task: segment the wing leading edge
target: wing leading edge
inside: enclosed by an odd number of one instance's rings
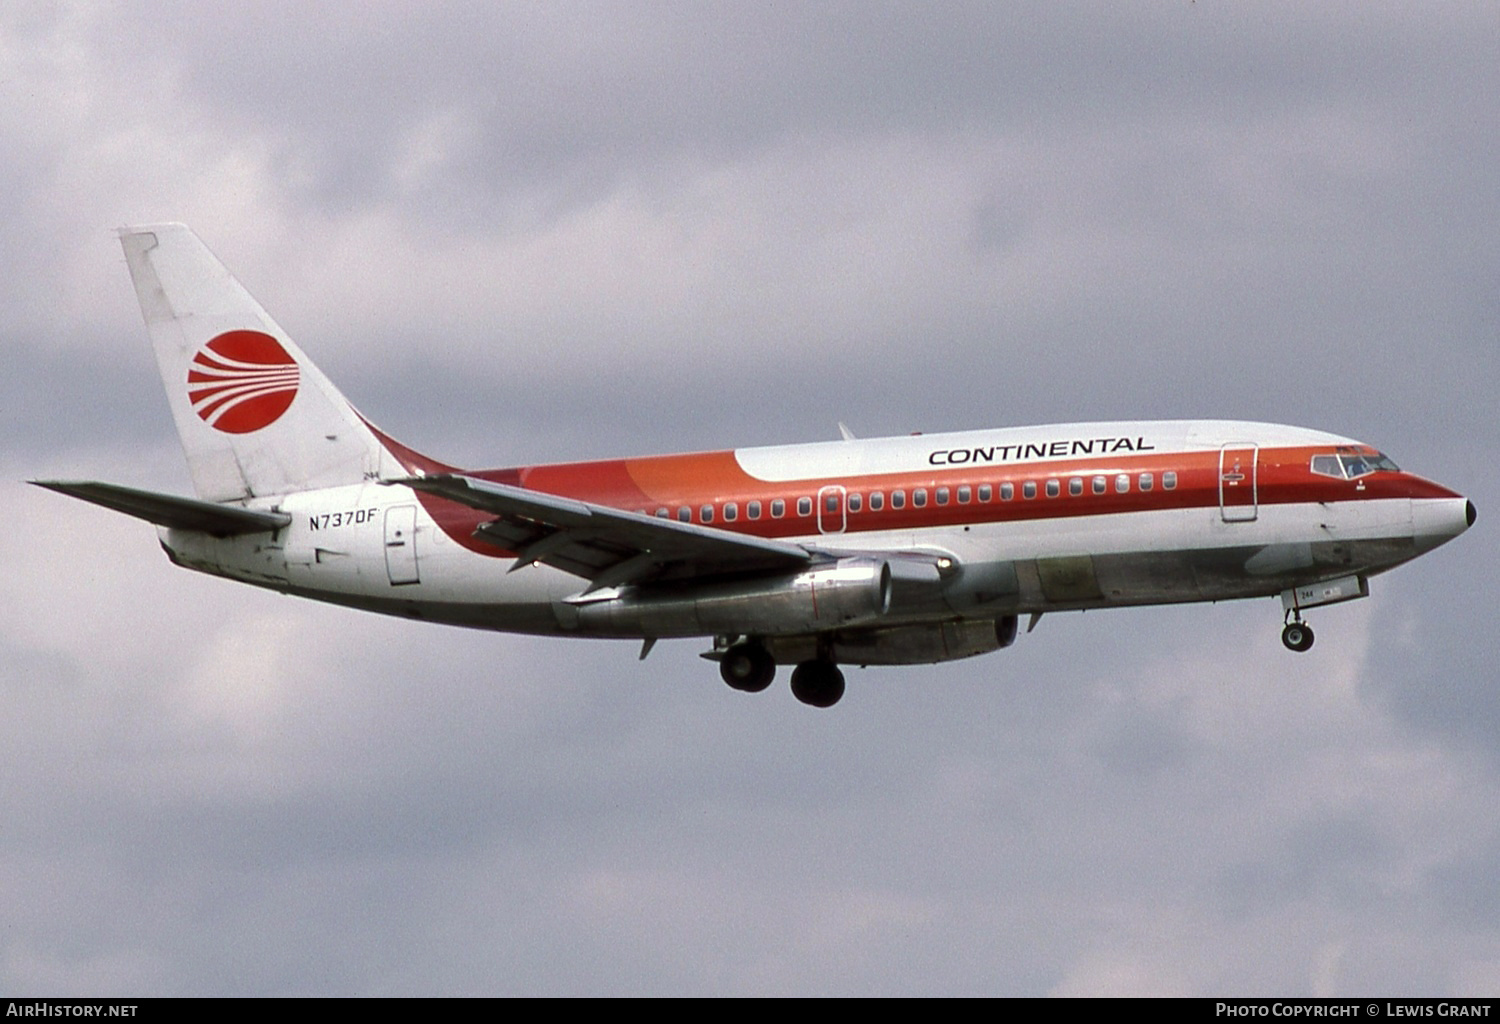
[[[796,570],[815,560],[815,554],[800,545],[739,534],[710,527],[659,518],[455,474],[440,474],[389,481],[497,516],[474,532],[476,538],[517,555],[511,571],[538,562],[589,580],[589,591],[615,586],[714,576]]]

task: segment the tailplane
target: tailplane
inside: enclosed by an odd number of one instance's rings
[[[404,475],[402,466],[353,407],[198,238],[183,224],[167,224],[121,229],[120,237],[198,497],[215,503],[349,484],[372,478]]]

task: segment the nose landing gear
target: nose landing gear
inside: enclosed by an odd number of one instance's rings
[[[1285,624],[1282,634],[1282,643],[1293,652],[1305,652],[1312,647],[1314,640],[1313,630],[1302,621],[1302,612],[1308,608],[1324,606],[1369,596],[1369,586],[1365,576],[1357,574],[1298,586],[1282,592],[1281,599],[1285,613]]]
[[[1285,625],[1282,634],[1282,642],[1290,650],[1300,653],[1309,650],[1313,645],[1315,637],[1311,628],[1301,620],[1300,615]]]

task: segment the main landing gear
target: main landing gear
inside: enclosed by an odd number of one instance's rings
[[[721,678],[732,688],[745,692],[761,692],[770,686],[776,671],[775,661],[763,645],[753,640],[743,640],[727,648],[719,658]],[[797,699],[811,706],[825,708],[836,704],[845,693],[845,680],[842,672],[831,659],[817,658],[800,663],[791,675],[791,691]]]
[[[770,686],[775,674],[775,662],[769,653],[762,645],[752,642],[741,642],[730,647],[722,656],[720,662],[721,677],[732,688],[746,692],[761,692]]]
[[[1285,624],[1282,634],[1282,642],[1290,650],[1300,653],[1309,650],[1313,645],[1315,637],[1311,627],[1301,621],[1300,616]]]
[[[791,679],[791,689],[797,699],[814,707],[827,708],[838,702],[845,692],[845,682],[843,674],[833,661],[816,659],[802,662],[794,669]]]

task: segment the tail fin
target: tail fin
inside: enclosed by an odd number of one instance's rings
[[[121,229],[120,237],[198,497],[218,502],[354,483],[373,477],[402,474],[400,465],[360,415],[186,225],[166,224]]]

